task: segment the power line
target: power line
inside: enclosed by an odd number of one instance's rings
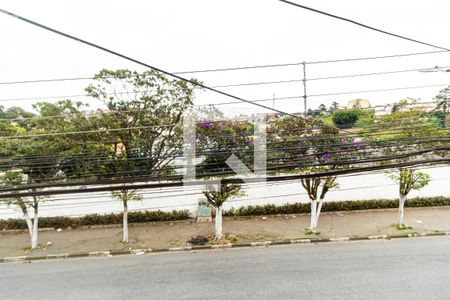
[[[31,134],[15,136],[0,136],[0,140],[7,139],[31,138],[39,137],[60,136],[78,134],[101,133],[114,132],[120,131],[135,130],[146,129],[166,127],[173,127],[177,125],[175,124],[171,124],[173,125],[164,125],[144,126],[124,128],[101,129],[96,130],[76,131],[59,132],[40,134]]]
[[[357,61],[397,58],[413,56],[447,53],[449,51],[434,51],[387,55],[383,56],[376,56],[360,57],[329,60],[314,61],[304,62],[307,64],[320,64],[335,63]],[[281,63],[277,64],[257,65],[250,66],[232,67],[198,70],[189,71],[173,72],[175,74],[192,74],[197,73],[216,72],[231,71],[251,69],[266,68],[271,68],[293,66],[298,66],[302,65],[302,62],[294,62],[292,63]],[[0,85],[31,84],[32,83],[61,82],[68,81],[89,80],[93,80],[93,77],[86,76],[84,77],[54,78],[44,79],[25,80],[17,81],[10,81],[0,82]],[[424,68],[418,70],[427,70],[432,68]]]
[[[53,210],[61,209],[62,207],[67,208],[82,208],[88,205],[92,208],[92,205],[98,206],[113,203],[120,205],[120,201],[111,199],[110,195],[106,195],[94,198],[107,198],[106,200],[77,202],[66,203],[44,204],[40,207],[46,212]],[[300,192],[294,193],[279,194],[272,196],[253,197],[249,198],[247,197],[239,199],[228,200],[226,203],[230,204],[231,203],[249,201],[260,200],[284,197],[302,196],[308,194],[305,192]],[[330,193],[344,192],[353,190],[370,189],[376,188],[395,187],[399,184],[393,183],[394,184],[373,185],[359,186],[351,188],[346,188],[331,190]],[[189,206],[198,206],[197,202],[191,203],[169,205],[154,207],[147,207],[131,209],[129,211],[134,211],[151,210],[173,208],[177,208]],[[158,196],[158,198],[175,198],[188,196],[201,195],[200,191],[178,195],[166,195]],[[450,179],[450,177],[446,177],[442,178],[433,178],[433,181],[441,181]],[[68,199],[53,199],[50,201],[70,201],[76,199],[70,198]],[[12,208],[4,207],[5,208],[0,207],[0,210],[6,211],[15,209]],[[0,215],[6,215],[11,213],[5,212],[7,213],[0,213]],[[141,192],[140,195],[147,195]],[[69,216],[65,214],[61,216]]]
[[[340,75],[324,77],[309,78],[307,81],[317,81],[322,80],[339,79],[348,78],[361,77],[370,76],[385,75],[401,73],[414,72],[424,71],[431,70],[435,70],[435,68],[417,68],[413,69],[406,69],[400,70],[386,71],[367,73],[352,74],[344,75]],[[446,66],[438,69],[450,68],[450,66]]]
[[[190,187],[179,191],[181,190],[172,190],[166,189],[158,191],[150,190],[143,190],[138,193],[144,195],[158,195],[158,198],[174,198],[183,197],[187,195],[198,195],[200,192],[198,187]],[[109,200],[92,202],[88,201],[82,202],[77,202],[80,204],[100,203],[100,202],[104,203],[113,202],[120,203],[120,201],[111,199],[111,195],[107,192],[101,192],[101,194],[95,193],[89,196],[89,199],[98,199],[107,198]],[[248,185],[244,185],[245,188],[254,189],[265,188],[268,186],[280,186],[293,183],[285,181],[279,181],[281,182],[255,183]],[[75,195],[67,197],[46,199],[45,203],[53,202],[86,200],[86,196],[81,194],[79,195]],[[330,192],[337,192],[351,190],[389,186],[398,186],[398,184],[390,184],[386,185],[381,185],[359,186],[351,188],[339,189]],[[443,166],[435,165],[431,166],[414,168],[417,169],[423,169],[427,170],[439,168],[443,168]],[[376,175],[386,173],[382,170],[371,172],[362,175]],[[438,178],[433,178],[432,181],[445,180],[450,179],[450,177],[443,177]],[[345,175],[339,176],[339,178],[343,178],[354,177],[356,174]],[[4,208],[0,208],[0,210],[14,210],[11,208],[6,207]],[[287,196],[288,195],[279,195],[275,196],[271,196],[270,198],[276,197]],[[252,198],[246,198],[241,201],[247,201]],[[185,191],[194,191],[186,194]],[[51,206],[43,204],[43,207]],[[50,205],[53,206],[57,206],[61,204]],[[230,201],[226,203],[234,202],[235,201]],[[198,205],[196,203],[191,205]],[[305,192],[300,194],[306,194]],[[61,205],[67,205],[62,203]]]
[[[417,151],[387,156],[376,156],[363,159],[349,159],[343,155],[341,159],[337,160],[332,160],[315,163],[309,163],[305,155],[298,156],[296,155],[289,157],[289,164],[271,164],[267,166],[267,170],[271,171],[275,170],[288,169],[303,167],[332,166],[361,164],[371,162],[376,162],[403,159],[436,151],[449,150],[449,147],[441,147],[439,148],[426,148],[421,150],[413,149]],[[71,181],[69,182],[72,186],[74,181],[77,183],[87,183],[82,181],[75,181],[76,179],[80,179],[85,177],[89,178],[96,175],[102,176],[113,175],[113,177],[124,177],[128,180],[132,178],[133,180],[143,179],[150,180],[154,178],[165,179],[162,177],[165,173],[160,171],[182,169],[187,166],[181,165],[168,166],[169,161],[162,167],[153,170],[139,169],[123,171],[107,172],[95,172],[91,171],[70,177]],[[221,166],[217,168],[209,168],[207,172],[202,172],[198,174],[201,177],[226,173],[232,174],[232,172],[223,171]],[[40,178],[41,181],[45,180],[47,184],[51,181],[59,181],[62,179],[52,177]],[[342,150],[338,151],[328,151],[321,153],[314,153],[314,156],[337,153],[346,151]],[[276,157],[269,159],[270,161],[285,160],[285,157]],[[142,175],[129,177],[130,175],[137,174],[141,174],[144,172],[151,173],[151,176],[147,175]],[[209,163],[202,166],[223,165],[223,163]],[[36,166],[37,169],[41,170],[47,166]],[[177,178],[177,176],[173,176],[169,177],[164,178],[169,179]],[[54,167],[56,165],[50,165],[48,168]],[[28,185],[29,187],[40,185]],[[157,176],[160,172],[161,176]],[[10,189],[2,189],[4,191]],[[147,158],[142,159],[147,161]]]
[[[336,79],[341,79],[358,77],[383,75],[412,72],[427,71],[436,70],[436,68],[424,67],[425,68],[406,69],[400,70],[386,71],[367,73],[352,74],[331,76],[311,78],[308,78],[307,81],[314,81]],[[221,85],[213,85],[209,87],[216,88],[241,87],[249,86],[277,84],[294,83],[302,82],[304,79],[287,79],[285,80],[278,80],[255,82],[234,83]],[[46,79],[22,81],[0,82],[0,85],[24,84],[31,83],[59,82],[81,80],[93,80],[96,78],[90,77],[76,77],[74,78]],[[79,95],[39,97],[36,97],[4,99],[0,101],[35,100],[41,100],[66,97],[83,97],[88,95],[78,94]],[[302,63],[285,64],[284,65],[301,65]],[[450,66],[443,67],[439,67],[439,69],[445,69],[450,68]],[[185,72],[174,72],[174,74],[182,74]],[[256,66],[252,67],[245,67],[248,68],[256,68]],[[103,77],[106,78],[113,78],[111,77]],[[279,66],[284,66],[282,65],[276,65]]]
[[[399,90],[418,89],[436,87],[442,87],[447,86],[450,84],[448,83],[442,83],[444,84],[423,85],[415,86],[399,87],[382,89],[364,90],[357,91],[353,91],[335,92],[331,93],[315,94],[309,95],[309,97],[318,97],[329,96],[342,95],[360,93],[372,93],[383,92]]]
[[[332,96],[352,94],[361,93],[373,93],[393,91],[397,90],[416,89],[428,88],[437,87],[444,87],[449,85],[449,83],[442,83],[444,84],[423,85],[417,86],[399,87],[384,89],[363,90],[357,91],[351,91],[337,92],[318,94],[313,94],[307,96],[309,97],[315,97]],[[256,102],[266,102],[276,100],[286,100],[301,99],[305,96],[301,95],[295,95],[291,96],[279,97],[266,98],[251,100],[249,101]],[[196,107],[203,106],[207,106],[226,105],[240,103],[236,101],[228,101],[226,102],[222,102],[211,104],[199,104],[194,106],[198,106]]]
[[[396,70],[392,71],[388,71],[367,73],[340,75],[323,77],[309,78],[305,81],[315,81],[336,79],[340,79],[360,77],[370,76],[385,75],[402,73],[422,71],[429,70],[434,70],[434,68],[415,68],[417,69]],[[283,84],[290,83],[296,83],[303,82],[303,79],[289,79],[285,80],[269,81],[254,82],[240,83],[221,85],[211,86],[217,88],[240,87],[243,87],[261,85]],[[442,68],[450,68],[449,66]]]
[[[244,99],[222,91],[206,86],[194,80],[191,80],[175,74],[153,66],[115,51],[104,47],[99,45],[77,37],[68,34],[55,29],[36,22],[12,13],[2,9],[0,9],[0,12],[24,22],[72,40],[77,41],[84,44],[89,46],[122,58],[126,60],[130,61],[166,75],[191,84],[219,94],[228,97],[260,107],[266,109],[280,113],[284,115],[288,115],[298,119],[302,119],[302,118],[271,107],[267,106]]]
[[[419,52],[412,53],[396,54],[380,56],[369,56],[365,57],[347,58],[331,60],[327,60],[313,61],[307,62],[307,64],[318,64],[339,63],[349,62],[360,61],[370,60],[387,59],[398,58],[414,56],[426,55],[435,54],[439,54],[448,53],[448,51],[446,50],[441,50],[437,51],[433,51]]]
[[[120,184],[112,186],[103,186],[91,188],[87,188],[87,182],[72,184],[85,187],[84,188],[60,189],[45,190],[28,192],[19,192],[29,190],[29,187],[8,189],[12,191],[20,191],[17,193],[6,193],[0,194],[0,198],[24,197],[35,196],[41,196],[61,194],[71,194],[119,190],[128,189],[166,188],[167,187],[192,186],[209,184],[210,180],[200,180],[187,182],[177,181],[158,183],[153,183],[135,184],[136,180],[131,181],[109,182],[103,184]],[[333,170],[329,171],[306,174],[294,175],[281,175],[262,178],[248,178],[244,181],[240,178],[226,178],[221,180],[222,184],[240,183],[238,184],[247,183],[281,181],[285,181],[312,178],[320,178],[330,176],[335,176],[368,172],[378,170],[386,170],[404,167],[410,167],[419,165],[440,164],[450,163],[450,159],[426,159],[399,163],[378,165],[372,166],[344,169]],[[41,186],[38,188],[69,186],[66,184],[62,185],[49,185]],[[126,183],[134,183],[131,185],[123,185]],[[102,184],[99,181],[96,185]]]
[[[398,87],[383,89],[352,91],[339,92],[319,94],[313,94],[307,96],[309,97],[329,96],[349,94],[369,92],[382,92],[398,90],[413,89],[429,88],[434,87],[441,87],[448,86],[450,83],[441,83],[443,84],[423,85],[402,87]],[[37,100],[56,99],[73,98],[84,97],[88,97],[87,95],[79,94],[73,95],[63,95],[59,96],[39,97],[16,98],[4,99],[0,99],[0,102],[5,101],[20,101]],[[303,98],[303,95],[295,95],[293,96],[277,97],[256,99],[250,100],[246,100],[246,103],[254,103],[271,101],[276,100],[290,100],[294,99]],[[196,107],[203,106],[226,105],[231,104],[242,103],[242,101],[231,101],[225,102],[203,104],[193,105]],[[294,82],[296,80],[288,80],[284,81],[279,81],[260,83],[254,83],[256,85],[261,84],[269,84],[290,82]],[[324,77],[325,78],[311,79],[309,80],[317,80],[328,79]],[[298,118],[300,117],[291,114],[287,114],[292,117]],[[362,75],[350,76],[349,77],[363,76],[367,76],[368,75]],[[283,115],[287,113],[276,111]],[[247,84],[244,83],[243,85],[249,85],[253,84],[253,83]],[[22,120],[20,117],[14,120]],[[342,76],[338,78],[345,78],[345,76]],[[296,81],[300,82],[303,80],[298,80]],[[232,86],[240,86],[238,84]],[[3,120],[10,120],[8,119],[0,119]],[[132,91],[127,94],[133,93]],[[108,113],[107,111],[102,113]]]
[[[266,145],[286,144],[295,142],[302,143],[313,141],[327,140],[331,138],[337,140],[342,139],[362,137],[368,137],[382,135],[387,135],[391,136],[403,134],[405,130],[409,131],[415,129],[426,128],[427,124],[423,125],[391,128],[378,131],[371,130],[359,132],[355,132],[351,134],[339,135],[331,137],[329,136],[310,136],[297,139],[291,139],[279,141],[268,141]],[[104,151],[100,152],[85,151],[75,155],[53,154],[27,155],[3,155],[0,160],[23,160],[38,159],[42,160],[57,159],[74,159],[81,157],[88,159],[111,158],[111,150],[105,149],[106,153]],[[416,144],[420,140],[442,141],[449,139],[442,136],[429,136],[425,137],[406,137],[384,140],[383,141],[389,141],[404,142],[411,141]],[[196,147],[195,151],[202,155],[221,154],[229,154],[234,153],[230,150],[222,151],[209,151],[215,148]],[[359,145],[357,141],[343,145],[341,142],[330,144],[314,144],[317,148],[322,146],[331,147],[337,146],[343,148],[355,146]],[[311,147],[308,145],[288,148],[284,147],[269,147],[266,151],[286,150],[293,149],[297,150]],[[233,146],[233,151],[256,152],[248,147],[234,147],[235,143],[227,143],[222,146]],[[99,144],[108,144],[117,143],[117,141],[104,141],[98,140],[90,143]],[[175,154],[168,156],[160,156],[158,158],[181,157],[183,153],[175,151]],[[59,135],[68,135],[78,133],[89,133],[93,131],[87,131],[83,132],[69,132],[55,133]],[[442,132],[450,130],[445,128],[436,128],[435,131]],[[12,150],[16,147],[4,147],[4,149]],[[135,139],[135,141],[145,141],[148,139]],[[37,135],[37,137],[48,136],[45,134]],[[127,128],[117,129],[118,130],[129,130]],[[133,154],[140,152],[137,149]],[[85,145],[87,142],[79,144]],[[155,157],[150,157],[147,159],[152,159]],[[379,129],[377,126],[373,129]],[[297,130],[302,132],[305,130]],[[370,144],[370,140],[366,143]],[[387,147],[387,144],[382,147]],[[147,126],[151,128],[153,126]]]
[[[316,9],[306,6],[289,1],[285,0],[278,0],[280,1],[294,6],[327,16],[347,22],[378,32],[395,37],[406,40],[416,43],[424,45],[438,49],[448,51],[450,51],[450,49],[432,44],[404,36],[390,32],[370,26],[347,18],[342,17]]]

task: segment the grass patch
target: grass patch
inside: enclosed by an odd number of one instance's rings
[[[400,224],[393,224],[392,226],[399,230],[412,230],[413,228],[414,227],[410,226],[404,224],[398,225]]]
[[[317,231],[315,232],[314,232],[308,229],[305,229],[305,230],[304,234],[308,236],[313,235],[319,236],[320,234],[321,233]]]

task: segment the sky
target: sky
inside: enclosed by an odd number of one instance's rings
[[[222,72],[185,74],[203,81],[208,86],[287,80],[301,80],[303,76],[302,62],[433,51],[437,49],[388,36],[273,0],[235,0],[221,1],[203,0],[99,1],[1,0],[0,8],[98,44],[168,71],[185,71],[272,64],[299,63],[294,66]],[[146,68],[79,43],[48,32],[0,13],[0,105],[8,106],[21,106],[28,109],[42,97],[56,97],[45,101],[53,101],[75,95],[84,95],[84,88],[89,84],[88,80],[25,84],[1,84],[5,82],[57,78],[90,77],[103,68],[112,69],[126,68],[143,72]],[[450,3],[444,0],[424,1],[408,0],[386,1],[322,0],[296,0],[295,2],[359,21],[372,26],[444,47],[450,47],[450,38],[447,32],[450,27]],[[335,101],[342,105],[355,98],[369,99],[372,105],[392,103],[410,96],[429,102],[445,85],[450,84],[450,73],[441,72],[427,73],[415,71],[384,75],[307,81],[308,107],[315,108],[322,103],[328,106]],[[352,62],[313,64],[306,64],[307,79],[344,75],[450,66],[450,52],[388,59],[366,60]],[[290,83],[217,88],[248,100],[303,96],[303,83],[298,81]],[[287,112],[303,111],[303,98],[269,101],[260,103]],[[200,105],[237,101],[211,92],[197,91],[195,104]],[[251,113],[268,111],[247,104],[220,105],[219,107],[231,113]],[[420,86],[439,85],[434,87],[378,92],[357,92],[361,91]],[[94,109],[102,105],[97,101],[83,96],[69,98],[86,102]],[[337,94],[343,92],[356,92],[349,94],[317,96],[323,94]],[[12,100],[25,98],[33,100]]]

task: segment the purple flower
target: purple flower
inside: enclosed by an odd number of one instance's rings
[[[204,129],[208,129],[212,127],[212,123],[208,121],[206,121],[202,123],[201,122],[200,127]]]
[[[333,156],[331,154],[327,153],[322,155],[322,159],[327,160],[328,160]]]

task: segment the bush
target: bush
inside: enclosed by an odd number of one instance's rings
[[[112,214],[103,215],[93,214],[75,218],[67,217],[44,217],[39,219],[39,224],[40,228],[65,228],[69,227],[74,228],[85,226],[101,225],[122,224],[122,214]],[[281,205],[268,204],[264,205],[254,205],[244,206],[237,209],[233,208],[223,212],[223,216],[249,216],[264,215],[293,214],[310,213],[310,203],[290,203]],[[386,200],[380,199],[376,200],[342,201],[336,202],[324,202],[322,208],[322,212],[345,211],[375,209],[398,208],[398,200]],[[165,212],[159,211],[142,211],[130,212],[128,216],[130,223],[140,223],[166,221],[185,220],[190,219],[190,214],[188,210]],[[450,206],[450,197],[425,197],[408,199],[405,203],[405,207],[421,207],[444,206]],[[17,229],[27,229],[24,219],[9,219],[7,220],[0,220],[0,230]]]
[[[332,115],[332,120],[335,125],[342,127],[351,127],[357,122],[359,118],[359,113],[355,110],[339,110]]]
[[[243,216],[264,215],[287,214],[291,214],[310,213],[310,203],[290,203],[276,206],[272,204],[254,206],[250,205],[241,207],[237,209],[233,208],[223,213],[226,216]],[[398,208],[398,200],[381,200],[362,200],[354,201],[324,202],[322,208],[323,212],[360,210],[375,209]],[[414,198],[410,199],[405,202],[405,207],[420,207],[443,206],[450,206],[450,197],[430,197],[428,198]]]
[[[81,217],[77,217],[73,218],[69,217],[44,217],[39,219],[39,228],[68,228],[66,227],[76,228],[82,226],[103,225],[122,224],[122,214],[116,214],[112,213],[110,214],[100,215],[96,214],[92,214]],[[143,211],[129,212],[128,217],[129,223],[140,223],[151,222],[166,221],[185,220],[190,218],[190,214],[188,210],[165,212],[159,210],[157,211]],[[22,219],[9,219],[7,220],[0,220],[0,230],[17,229],[27,229],[25,221]]]
[[[428,122],[432,124],[437,127],[443,128],[445,127],[445,123],[446,113],[442,111],[433,111],[428,114]]]

